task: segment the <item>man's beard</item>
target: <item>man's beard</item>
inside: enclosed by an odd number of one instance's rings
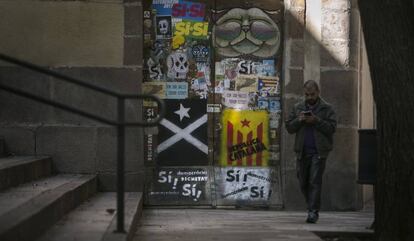
[[[309,105],[315,105],[317,103],[317,99],[308,99],[310,100],[306,100],[306,103]]]

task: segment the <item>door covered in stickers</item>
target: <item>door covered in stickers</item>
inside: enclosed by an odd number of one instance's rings
[[[156,95],[166,101],[166,115],[157,128],[149,128],[145,130],[144,141],[144,158],[146,167],[145,200],[146,205],[179,205],[226,206],[282,206],[280,155],[280,147],[282,42],[281,26],[283,15],[283,2],[267,0],[251,1],[163,0],[143,1],[144,6],[143,23],[144,55],[143,93]],[[144,102],[144,116],[149,120],[157,115],[157,106],[151,102]]]

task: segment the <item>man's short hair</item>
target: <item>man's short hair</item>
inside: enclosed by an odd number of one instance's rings
[[[318,83],[314,80],[310,80],[312,79],[308,80],[304,83],[304,88],[314,88],[318,91],[319,91],[319,87]]]

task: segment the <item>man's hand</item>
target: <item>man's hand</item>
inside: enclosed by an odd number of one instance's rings
[[[319,120],[320,119],[311,112],[310,111],[310,115],[305,115],[305,112],[302,111],[299,115],[299,120],[307,124],[312,124],[312,125],[317,123]]]

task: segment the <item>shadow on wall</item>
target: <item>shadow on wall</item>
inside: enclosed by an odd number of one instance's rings
[[[357,184],[358,120],[359,111],[358,107],[361,52],[361,43],[362,33],[359,20],[359,12],[357,6],[351,5],[350,1],[322,1],[322,6],[306,4],[306,1],[286,1],[285,21],[284,78],[284,118],[286,118],[291,108],[303,95],[303,83],[308,79],[313,79],[319,81],[321,89],[321,97],[333,105],[337,113],[338,125],[334,138],[335,143],[334,148],[328,159],[324,175],[322,190],[322,210],[358,210],[362,208],[362,186]],[[282,172],[284,183],[284,203],[287,210],[307,209],[300,190],[296,175],[296,163],[293,150],[294,136],[282,131]]]

